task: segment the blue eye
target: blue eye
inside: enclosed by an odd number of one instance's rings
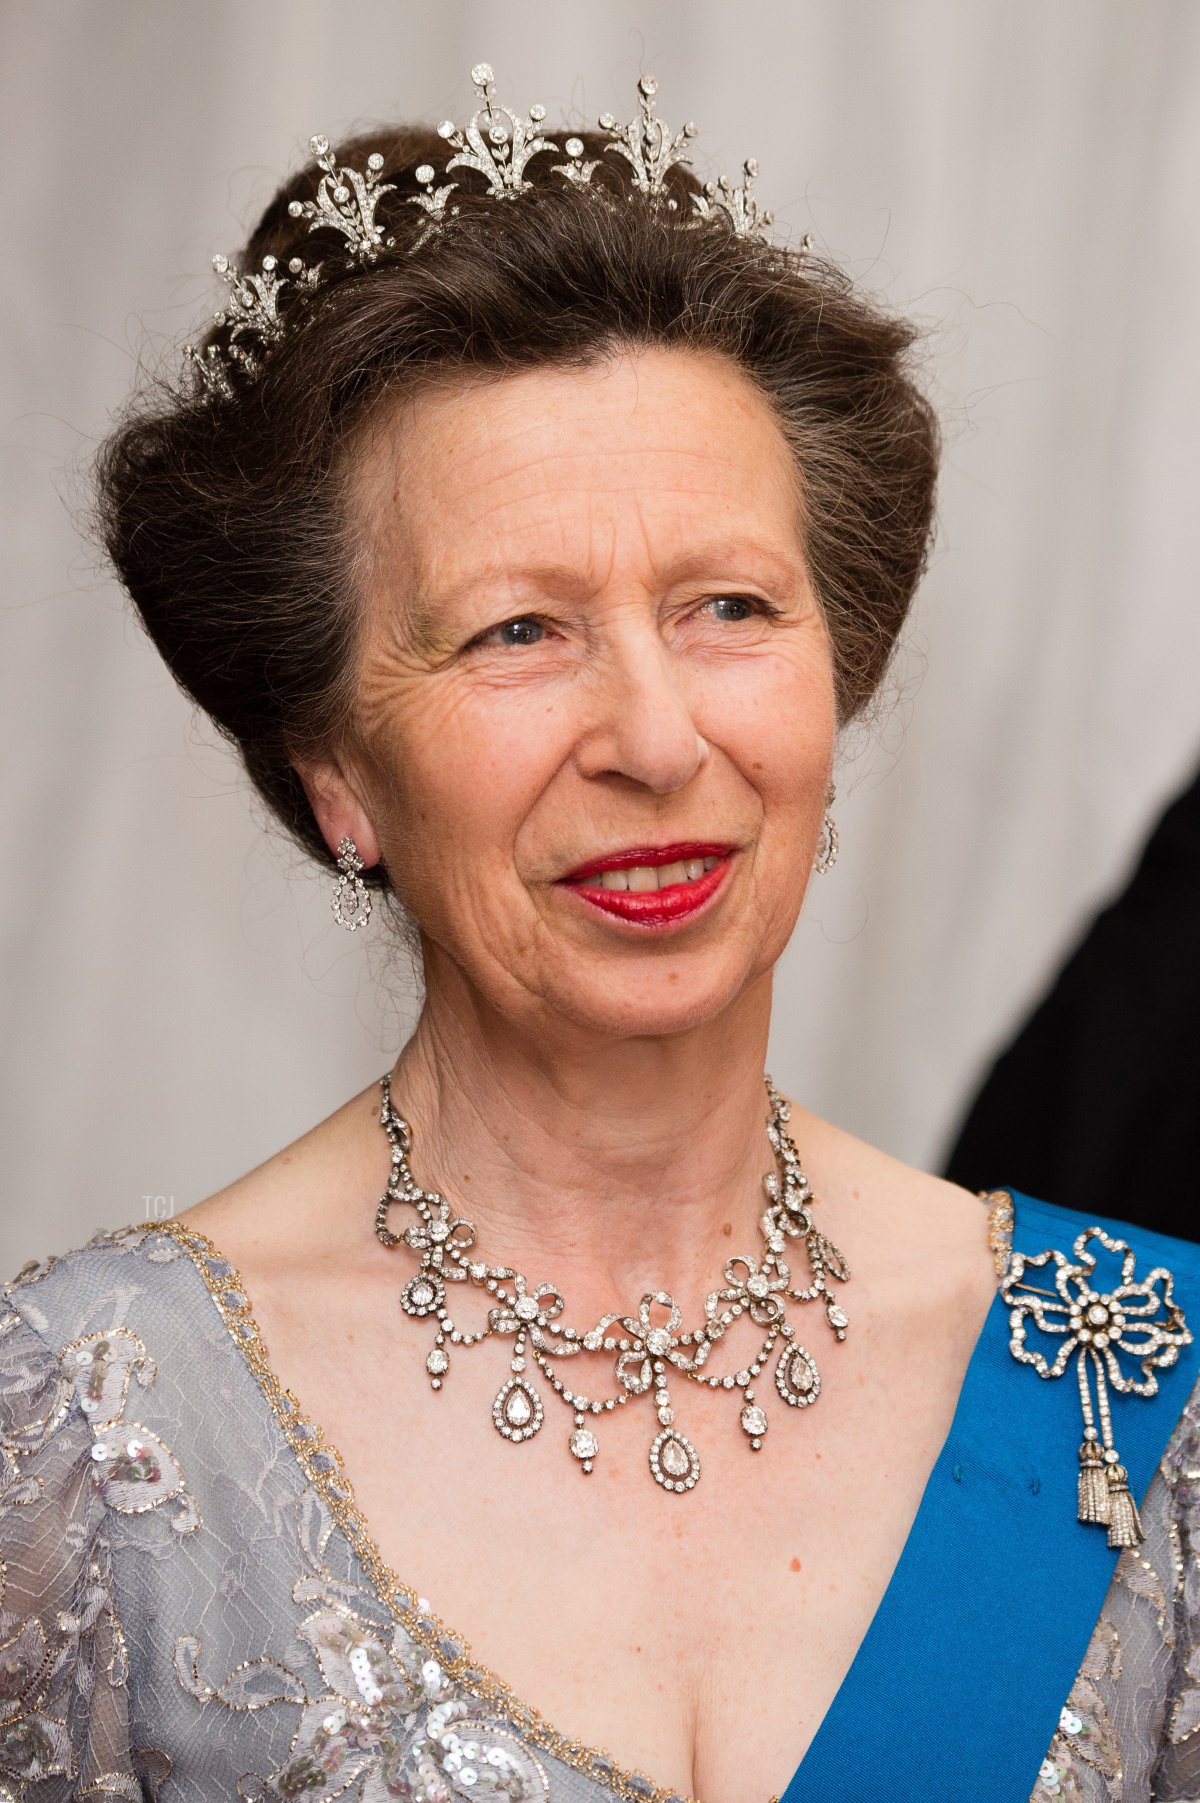
[[[750,617],[757,611],[765,611],[764,604],[756,598],[738,594],[724,594],[712,597],[704,603],[704,607],[710,607],[718,619],[728,622],[740,622]]]
[[[541,622],[532,616],[522,616],[503,622],[479,637],[476,643],[495,643],[507,647],[521,647],[536,644],[545,636],[545,629]]]

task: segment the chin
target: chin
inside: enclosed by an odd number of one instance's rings
[[[549,1011],[594,1034],[615,1039],[660,1037],[687,1032],[715,1021],[768,974],[774,961],[755,958],[752,965],[740,960],[735,967],[726,955],[717,960],[665,954],[655,968],[649,969],[641,958],[622,969],[579,971],[579,981],[543,984],[542,997]]]

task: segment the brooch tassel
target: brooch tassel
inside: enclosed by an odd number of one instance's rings
[[[1145,1538],[1136,1504],[1128,1486],[1128,1475],[1125,1467],[1119,1463],[1108,1467],[1107,1475],[1108,1495],[1108,1543],[1111,1548],[1137,1548]]]
[[[1110,1492],[1100,1446],[1093,1440],[1083,1440],[1079,1450],[1080,1467],[1078,1485],[1078,1520],[1083,1523],[1108,1525],[1110,1518]]]
[[[1136,1549],[1145,1537],[1129,1480],[1114,1443],[1109,1386],[1122,1393],[1152,1398],[1158,1391],[1157,1371],[1170,1367],[1193,1338],[1173,1293],[1174,1279],[1166,1267],[1156,1266],[1140,1281],[1135,1278],[1136,1255],[1126,1242],[1093,1225],[1079,1234],[1073,1244],[1073,1260],[1053,1247],[1033,1256],[1012,1252],[1000,1292],[1010,1309],[1010,1350],[1017,1361],[1033,1366],[1043,1378],[1060,1378],[1074,1358],[1084,1432],[1078,1455],[1078,1521],[1107,1527],[1110,1549]],[[1120,1261],[1119,1280],[1106,1290],[1097,1286],[1094,1241]],[[1054,1278],[1054,1290],[1037,1287],[1025,1274],[1043,1268]],[[1052,1361],[1036,1344],[1029,1345],[1030,1329],[1050,1347],[1058,1342]],[[1140,1377],[1121,1367],[1120,1354],[1140,1367]],[[1095,1405],[1089,1377],[1095,1381]]]

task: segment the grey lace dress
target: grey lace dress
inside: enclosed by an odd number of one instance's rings
[[[20,1272],[0,1301],[0,1799],[159,1799],[164,1803],[293,1798],[426,1803],[604,1803],[613,1796],[668,1803],[668,1792],[560,1732],[474,1661],[467,1645],[380,1560],[333,1449],[276,1379],[236,1272],[205,1237],[170,1222],[97,1234],[85,1247]],[[1027,1774],[1036,1803],[1200,1799],[1200,1384],[1175,1425],[1143,1505],[1145,1546],[1122,1554],[1081,1667],[1040,1768]],[[880,1797],[904,1798],[902,1747],[893,1773],[880,1775]]]

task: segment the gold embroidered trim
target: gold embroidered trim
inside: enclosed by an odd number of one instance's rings
[[[1012,1241],[1014,1222],[1014,1207],[1011,1194],[1003,1189],[987,1192],[979,1192],[981,1200],[988,1204],[988,1244],[993,1256],[994,1268],[998,1279],[1005,1277],[1008,1273],[1012,1252]]]
[[[533,1744],[633,1803],[697,1803],[657,1784],[642,1772],[623,1769],[606,1752],[563,1734],[473,1656],[464,1638],[432,1612],[419,1609],[417,1596],[384,1561],[356,1504],[340,1452],[326,1437],[320,1425],[303,1415],[295,1395],[281,1385],[269,1362],[267,1350],[238,1271],[207,1236],[175,1220],[115,1230],[112,1239],[168,1234],[191,1257],[234,1341],[261,1386],[302,1469],[326,1503],[380,1595],[415,1642],[430,1653],[454,1679],[503,1713],[504,1717]],[[220,1278],[209,1269],[208,1260],[218,1262],[228,1275]]]

